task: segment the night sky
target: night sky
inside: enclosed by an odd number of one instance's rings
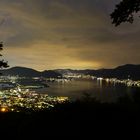
[[[0,40],[4,42],[4,49],[2,53],[4,57],[4,59],[9,61],[9,66],[23,66],[33,68],[37,70],[54,69],[62,68],[83,69],[88,69],[111,68],[121,65],[130,63],[136,64],[140,64],[140,19],[136,16],[133,24],[125,23],[120,26],[116,27],[111,24],[111,20],[109,15],[113,10],[115,6],[121,0],[0,0]]]

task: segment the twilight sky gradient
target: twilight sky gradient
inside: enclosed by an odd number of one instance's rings
[[[19,0],[0,0],[0,40],[4,42],[5,47],[3,53],[5,59],[9,61],[9,66],[24,66],[36,69],[37,70],[52,69],[63,68],[84,69],[88,69],[109,68],[128,63],[139,64],[140,62],[140,20],[136,16],[134,24],[125,23],[118,27],[114,27],[111,23],[111,20],[109,15],[113,10],[115,6],[120,0]]]

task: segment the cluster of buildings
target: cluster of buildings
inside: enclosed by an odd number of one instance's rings
[[[89,75],[79,74],[71,74],[69,75],[69,74],[64,76],[67,78],[74,78],[78,79],[76,78],[90,79],[100,81],[104,81],[108,83],[117,84],[123,84],[129,87],[140,87],[140,80],[135,81],[130,79],[124,79],[110,78],[106,78],[93,76]]]
[[[138,81],[134,81],[130,79],[122,79],[122,80],[115,78],[103,78],[99,77],[98,79],[97,77],[97,81],[105,81],[105,82],[113,84],[113,85],[118,84],[123,84],[128,87],[140,87],[140,80]]]
[[[54,107],[56,104],[60,103],[64,103],[68,101],[68,97],[53,97],[49,96],[46,94],[38,94],[35,92],[28,89],[21,89],[21,87],[19,86],[13,89],[9,90],[0,91],[0,111],[3,112],[10,111],[19,112],[23,110],[27,110],[38,111],[44,109],[48,109]]]
[[[140,87],[140,81],[134,81],[130,79],[124,79],[120,80],[115,78],[108,78],[104,79],[106,80],[106,82],[116,83],[114,84],[118,83],[123,84],[129,87]]]
[[[45,84],[49,82],[55,82],[66,83],[72,80],[73,79],[81,78],[88,79],[96,80],[100,82],[101,83],[104,81],[108,83],[115,84],[123,84],[129,87],[140,87],[140,80],[138,81],[134,81],[130,79],[124,79],[120,80],[116,78],[107,78],[97,77],[89,75],[77,74],[73,74],[69,75],[69,74],[64,77],[65,78],[59,79],[51,78],[43,80],[39,78],[32,79],[28,84],[27,80],[28,82],[28,79],[25,81],[25,79],[17,76],[4,76],[0,78],[0,111],[3,112],[10,111],[14,111],[18,112],[23,110],[21,109],[31,110],[36,111],[44,109],[48,109],[53,107],[57,104],[60,103],[64,103],[68,101],[69,100],[68,97],[56,97],[48,96],[48,94],[40,94],[36,93],[33,89],[36,88],[40,88],[44,87],[44,83],[43,83],[45,80]],[[24,81],[27,82],[26,86],[22,86],[18,84],[17,84],[19,80]],[[36,84],[37,82],[37,85],[27,85],[32,83],[31,84],[35,83]],[[28,90],[31,89],[33,90]]]
[[[123,84],[129,87],[140,87],[140,80],[135,81],[130,79],[124,79],[110,78],[106,78],[93,76],[89,75],[79,74],[75,74],[71,75],[73,74],[68,75],[70,74],[64,76],[67,78],[72,78],[76,79],[74,78],[78,79],[76,78],[90,79],[100,81],[104,81],[108,83],[117,84]]]

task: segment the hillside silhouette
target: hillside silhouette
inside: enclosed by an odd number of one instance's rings
[[[139,80],[140,78],[140,65],[128,64],[125,65],[119,66],[115,68],[111,69],[105,69],[91,70],[81,70],[63,69],[49,70],[45,70],[41,72],[35,70],[30,68],[22,67],[14,67],[9,69],[1,70],[0,71],[3,75],[8,75],[15,76],[17,75],[23,77],[44,77],[48,78],[53,77],[55,78],[62,77],[63,74],[67,74],[71,73],[75,74],[82,74],[94,76],[108,78],[129,79],[128,78],[128,77],[133,80]]]
[[[87,96],[83,97],[83,99],[72,102],[67,102],[63,104],[58,104],[52,109],[48,110],[48,109],[37,112],[22,109],[24,111],[17,113],[18,112],[4,113],[0,113],[1,132],[6,135],[8,131],[9,136],[13,136],[16,138],[22,137],[23,138],[35,138],[39,137],[41,139],[50,137],[52,138],[56,136],[58,137],[69,136],[69,137],[74,136],[84,137],[83,136],[94,138],[96,136],[100,137],[99,133],[100,134],[115,134],[116,136],[120,136],[120,134],[128,135],[128,133],[135,131],[136,134],[138,131],[137,126],[139,126],[140,121],[139,116],[140,118],[140,100],[138,92],[133,95],[133,100],[128,97],[124,97],[120,99],[117,103],[101,103],[93,98],[87,98]]]
[[[40,72],[30,68],[22,67],[11,67],[13,68],[2,70],[0,70],[0,72],[1,72],[3,76],[11,75],[12,76],[17,76],[17,75],[21,77],[43,77],[41,76],[45,77],[49,77],[47,78],[53,77],[58,78],[56,77],[61,77],[62,75],[54,71],[50,70],[48,70]]]
[[[128,77],[133,80],[139,80],[140,78],[140,65],[128,64],[120,66],[119,66],[115,68],[109,69],[105,69],[91,70],[93,69],[87,70],[77,70],[65,69],[67,70],[63,69],[55,70],[57,72],[63,74],[71,73],[84,74],[94,76],[108,78],[113,78],[124,79],[128,79]]]

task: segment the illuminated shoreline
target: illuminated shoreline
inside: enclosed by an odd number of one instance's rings
[[[15,89],[3,91],[0,91],[0,111],[3,112],[19,112],[23,109],[26,109],[34,111],[39,111],[45,109],[49,109],[53,107],[57,104],[64,103],[68,101],[68,97],[52,97],[47,95],[49,94],[38,94],[34,91],[30,91],[29,89],[24,90],[19,87],[19,86],[15,88]]]

